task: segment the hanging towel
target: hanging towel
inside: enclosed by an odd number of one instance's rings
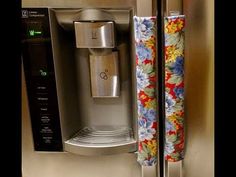
[[[165,17],[164,21],[165,39],[165,158],[167,161],[174,162],[184,159],[184,79],[183,81],[184,75],[184,35],[185,17],[186,16],[182,15],[175,16]]]
[[[138,156],[137,161],[143,166],[152,166],[156,164],[157,160],[157,119],[156,117],[157,113],[156,86],[156,30],[156,17],[141,17],[133,16],[134,24],[135,43],[136,65],[136,71],[137,93],[137,99],[138,121]]]

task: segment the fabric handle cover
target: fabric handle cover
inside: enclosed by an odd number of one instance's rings
[[[164,149],[165,156],[165,160],[171,162],[175,162],[184,159],[184,39],[185,15],[179,15],[177,16],[170,16],[164,18],[164,22],[165,54],[165,151]]]
[[[138,120],[138,156],[137,161],[143,166],[152,166],[156,164],[157,160],[157,117],[156,119],[157,111],[156,86],[156,17],[141,17],[133,16],[134,24],[135,43],[136,65],[136,71],[137,93],[137,98]]]
[[[156,17],[140,17],[134,16],[135,43],[136,65],[137,97],[138,121],[138,157],[137,161],[144,166],[152,166],[156,164],[157,160],[157,130],[158,126],[157,117],[156,83],[156,24]],[[164,42],[165,62],[165,137],[164,156],[167,161],[174,162],[184,159],[184,39],[185,15],[179,15],[177,16],[164,17],[165,44]]]

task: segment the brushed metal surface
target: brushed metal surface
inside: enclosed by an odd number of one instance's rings
[[[136,0],[49,0],[23,0],[22,2],[22,6],[27,7],[46,7],[65,8],[78,8],[76,7],[83,8],[89,8],[93,7],[102,8],[120,8],[135,7],[136,5]]]
[[[134,92],[132,87],[135,75],[131,66],[135,64],[134,57],[130,58],[130,53],[134,56],[130,49],[134,47],[129,44],[130,40],[128,36],[122,34],[121,39],[126,43],[118,45],[121,65],[121,96],[114,101],[110,99],[102,100],[95,102],[90,97],[90,80],[84,81],[79,80],[87,77],[83,72],[89,75],[89,71],[87,72],[87,65],[78,67],[73,65],[69,68],[63,66],[64,62],[72,62],[76,61],[79,65],[81,60],[89,63],[88,52],[82,49],[78,52],[71,47],[75,45],[75,41],[70,40],[70,34],[66,34],[53,19],[57,33],[54,33],[54,40],[56,44],[57,70],[60,74],[57,81],[60,88],[60,102],[61,106],[65,107],[61,113],[63,117],[64,138],[72,134],[73,130],[79,128],[83,123],[90,124],[114,124],[128,125],[135,128],[136,124],[135,118],[133,117],[132,112],[136,115],[136,109],[133,103],[132,97]],[[23,115],[22,142],[23,146],[22,169],[24,176],[45,177],[64,177],[70,175],[70,177],[90,177],[94,176],[99,177],[109,176],[112,174],[113,177],[141,177],[141,169],[137,162],[134,153],[124,153],[116,155],[102,156],[95,157],[91,156],[76,155],[69,153],[57,153],[39,154],[32,151],[32,135],[30,131],[29,116],[25,91],[25,85],[23,85],[23,97],[22,95]],[[27,7],[42,7],[65,8],[92,8],[96,7],[105,8],[129,8],[136,9],[136,0],[75,0],[22,0],[22,6]],[[126,20],[132,20],[129,15],[130,9],[126,14],[122,12],[114,10],[117,27],[123,31],[132,31],[128,25],[132,24]],[[76,72],[81,74],[80,76],[71,74],[71,69],[73,70],[77,67],[77,69],[86,68]],[[77,113],[72,112],[70,113],[68,107],[71,106],[77,107]],[[61,87],[65,81],[67,83],[65,88]],[[63,43],[67,45],[65,53]],[[133,148],[137,151],[136,142]],[[109,119],[106,119],[106,114],[110,115]],[[79,82],[73,82],[78,77]],[[76,94],[84,89],[84,92]],[[80,104],[73,104],[78,101]],[[66,74],[70,77],[62,76]],[[73,86],[73,90],[68,89]],[[65,94],[69,90],[69,95]],[[74,87],[77,88],[74,92]],[[133,121],[133,124],[128,123]],[[82,52],[82,58],[80,57]],[[85,60],[81,59],[85,57]],[[71,119],[71,114],[73,118]]]
[[[114,48],[115,46],[115,31],[114,22],[74,22],[75,31],[76,43],[76,47],[79,48]]]
[[[135,152],[137,149],[137,142],[134,140],[131,141],[126,143],[117,143],[116,145],[104,146],[92,146],[76,144],[66,141],[64,144],[66,152],[67,151],[76,154],[91,156],[91,155],[93,156],[108,155],[125,153],[130,152]]]
[[[165,177],[214,177],[214,0],[195,0],[191,1],[185,0],[167,0],[166,7],[166,15],[173,15],[172,12],[183,14],[186,16],[185,38],[185,131],[185,156],[184,160],[177,162],[166,162],[165,171]]]
[[[182,168],[183,170],[183,161],[181,160],[182,161],[174,162],[167,162],[166,166],[167,165],[166,169],[167,168],[168,169],[167,172],[166,177],[183,177]]]
[[[186,146],[185,157],[183,163],[183,177],[214,177],[214,0],[183,0],[183,5],[184,13],[186,16],[185,51],[185,93],[186,97],[185,102],[185,110],[186,140]]]
[[[112,155],[107,155],[105,156],[101,155],[96,157],[79,155],[66,152],[62,153],[38,153],[33,150],[33,142],[29,110],[28,105],[28,101],[26,91],[24,72],[20,72],[22,73],[22,125],[21,131],[22,129],[22,175],[25,177],[64,177],[69,175],[71,177],[102,177],[107,176],[118,177],[141,177],[141,171],[140,167],[136,161],[135,153],[124,153]]]
[[[73,115],[77,118],[77,120],[69,118],[69,112],[63,109],[64,113],[61,118],[63,122],[68,123],[62,125],[63,129],[63,140],[65,142],[79,130],[84,127],[102,126],[123,126],[128,127],[135,131],[136,123],[132,124],[132,123],[135,118],[132,114],[134,110],[130,109],[133,105],[132,95],[133,91],[131,85],[131,81],[133,78],[131,63],[133,64],[135,61],[130,55],[129,44],[132,31],[122,30],[118,28],[117,31],[120,34],[116,45],[117,52],[111,53],[112,49],[98,48],[76,48],[76,43],[73,31],[68,30],[61,28],[61,24],[59,23],[57,13],[58,11],[54,9],[50,9],[52,19],[51,20],[54,32],[53,33],[56,49],[54,49],[56,57],[55,58],[56,63],[55,66],[57,71],[61,70],[62,72],[58,73],[58,82],[62,83],[68,81],[76,80],[71,87],[77,88],[77,90],[69,93],[74,96],[70,101],[78,101],[78,105],[72,105],[77,108],[78,113]],[[118,75],[116,84],[119,85],[120,90],[116,91],[115,87],[112,87],[115,94],[121,92],[120,96],[113,99],[108,99],[104,98],[94,99],[91,95],[92,91],[91,82],[91,71],[96,71],[89,66],[96,66],[98,58],[103,58],[108,56],[107,62],[101,64],[103,67],[111,63],[115,68],[110,68]],[[94,154],[96,150],[96,147],[92,147],[88,144],[80,146],[68,142],[63,145],[67,146],[66,151],[84,155],[89,154]],[[112,154],[112,150],[116,153],[121,152],[132,152],[137,150],[137,146],[130,146],[131,142],[127,144],[124,143],[119,145],[119,147],[115,147],[108,145],[104,148],[110,148],[109,153]],[[125,19],[124,23],[130,21],[131,15],[130,17],[131,10],[114,10],[115,17],[121,17],[121,19],[117,18],[117,20]],[[67,93],[63,91],[65,89],[63,84],[59,84],[57,89],[61,90],[60,95],[60,104],[65,104],[63,100],[67,99]],[[92,57],[96,56],[94,64],[90,64],[89,52]],[[66,65],[62,64],[66,61],[71,62],[75,62],[75,65],[71,64],[69,69]],[[63,44],[68,50],[69,54],[65,56]],[[76,74],[72,74],[66,70],[76,70]],[[77,131],[73,133],[70,127],[77,128]],[[104,149],[100,147],[100,150],[104,153],[106,153]],[[120,59],[118,63],[118,51]],[[63,9],[64,13],[68,9]],[[87,145],[87,151],[84,151]],[[102,49],[102,53],[98,49]],[[133,138],[137,138],[135,134]],[[117,64],[112,63],[113,62],[117,62]],[[111,56],[108,55],[109,51]]]
[[[142,17],[146,17],[154,15],[154,16],[157,14],[154,14],[153,9],[156,9],[153,6],[153,1],[151,0],[137,0],[137,10],[136,15]]]
[[[141,167],[142,173],[142,177],[157,177],[158,176],[157,173],[157,166],[155,165],[151,166],[143,166]]]
[[[104,98],[115,97],[119,97],[120,93],[119,68],[118,56],[118,52],[113,52],[110,54],[102,56],[90,55],[90,69],[91,85],[92,97],[96,98],[100,98],[100,97]]]
[[[129,38],[129,33],[117,30],[122,34],[119,38],[117,48],[120,57],[119,61],[119,65],[120,76],[119,80],[121,91],[120,96],[113,99],[93,99],[91,96],[90,65],[88,49],[76,49],[75,38],[73,32],[68,31],[61,28],[59,23],[58,23],[54,9],[50,9],[50,20],[52,32],[53,48],[53,53],[55,60],[55,68],[57,83],[61,122],[63,141],[66,141],[80,129],[85,126],[108,125],[106,126],[113,125],[130,127],[135,130],[135,124],[131,124],[134,118],[131,114],[133,110],[131,109],[132,105],[131,75],[130,73],[132,68],[130,66],[131,61],[134,62],[130,57],[129,44],[128,46]],[[97,55],[97,51],[93,47],[92,53]],[[124,18],[130,18],[129,12],[124,14],[128,16]],[[70,111],[68,107],[74,110],[77,112]],[[123,15],[119,17],[123,17]]]
[[[183,12],[183,0],[166,0],[166,7],[165,5],[166,9],[166,14],[167,16],[176,15],[181,15]]]
[[[132,10],[132,8],[124,8],[120,9],[116,7],[112,8],[107,8],[105,9],[96,7],[92,9],[82,8],[54,8],[52,9],[55,13],[57,20],[60,25],[64,29],[68,31],[74,31],[74,22],[77,21],[114,21],[116,28],[120,31],[129,31],[130,23],[130,14]]]
[[[79,13],[77,15],[76,20],[81,21],[86,21],[84,22],[89,21],[112,21],[114,20],[114,16],[106,10],[109,10],[107,9],[95,8],[91,9],[85,8],[86,9],[81,9]]]
[[[186,68],[185,75],[186,73],[186,128],[186,154],[183,163],[183,177],[213,177],[214,173],[214,113],[214,95],[214,36],[213,26],[214,22],[214,4],[213,0],[183,0],[184,12],[186,16],[186,60],[185,64]],[[23,153],[22,170],[24,176],[45,177],[63,177],[69,174],[73,177],[89,177],[94,176],[101,177],[108,176],[112,173],[114,177],[119,177],[124,176],[131,177],[141,176],[140,166],[136,163],[136,159],[133,153],[113,156],[100,156],[95,158],[86,156],[75,156],[69,153],[61,154],[38,154],[32,151],[32,136],[30,128],[30,122],[25,90],[25,86],[23,83],[22,110],[22,133],[22,146]],[[68,7],[72,8],[76,7],[81,8],[94,7],[109,8],[132,7],[136,8],[136,0],[67,0],[22,0],[22,7],[59,7],[64,8]],[[84,121],[91,124],[98,119],[102,119],[104,116],[100,114],[106,110],[104,107],[102,112],[94,111],[94,115],[99,114],[99,118],[93,119],[92,110],[100,109],[99,105],[95,105],[92,101],[86,98],[85,105],[78,109],[84,110],[88,106],[94,104],[91,110],[83,112],[82,115],[74,116],[74,120],[87,115],[88,119],[77,120],[79,124]],[[126,87],[130,87],[130,81],[126,84],[127,80],[123,78],[122,85],[125,96],[121,100],[122,104],[130,104],[133,106],[128,109],[135,110],[134,105],[129,97],[131,94]],[[67,131],[66,136],[70,134],[70,126],[66,127],[67,122],[77,128],[72,119],[67,119],[70,115],[67,109],[64,109],[64,127]],[[129,110],[117,109],[114,114],[121,112],[122,116],[113,116],[112,122],[120,118],[124,121],[126,116],[133,117],[128,114]],[[60,88],[61,98],[61,102],[67,100],[64,105],[73,100],[73,97],[66,96],[62,93],[70,87],[69,84],[67,89]],[[59,50],[65,50],[63,46],[58,44],[58,51],[56,56],[61,57],[57,60],[63,60],[64,58],[60,56],[64,53]],[[90,90],[85,86],[90,84],[81,81],[77,84],[80,90],[80,84],[84,84],[83,89]],[[69,58],[73,59],[73,50],[69,49],[64,55],[71,55]],[[122,52],[125,57],[124,60],[128,59],[127,54],[130,51],[127,49]],[[57,81],[59,84],[66,81],[63,76],[62,79]],[[80,92],[78,98],[85,97]],[[103,105],[109,104],[105,100]],[[61,62],[59,69],[64,65]],[[73,93],[71,90],[71,95],[75,97]],[[113,173],[115,171],[119,171],[119,173]],[[139,8],[144,11],[147,9]],[[136,121],[133,118],[135,126]],[[141,2],[145,5],[145,1]],[[65,71],[62,67],[61,71]],[[78,105],[82,105],[83,101]],[[132,65],[136,62],[131,62]],[[59,41],[65,42],[60,39]],[[113,108],[109,107],[108,110]],[[124,100],[126,96],[127,100]],[[71,103],[68,107],[74,103]],[[58,169],[57,171],[52,169]]]
[[[75,56],[73,50],[75,47],[74,41],[70,40],[69,36],[65,34],[61,27],[58,25],[54,11],[49,8],[50,24],[51,32],[52,46],[54,66],[55,73],[56,85],[58,100],[61,127],[62,131],[62,140],[65,141],[81,127],[80,121],[81,120],[78,108],[79,106],[77,98],[78,92],[77,94],[76,79],[76,73],[75,62],[74,58]]]

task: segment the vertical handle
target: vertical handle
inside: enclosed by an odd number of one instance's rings
[[[170,162],[175,162],[184,159],[184,79],[183,81],[184,73],[184,37],[185,15],[178,15],[174,16],[165,17],[164,21],[165,33],[165,95],[165,118],[166,116],[165,125],[165,159]]]
[[[142,177],[157,177],[158,176],[157,173],[157,166],[155,165],[151,166],[142,166]]]
[[[134,16],[133,20],[134,20],[135,45],[136,61],[136,71],[137,93],[138,122],[138,156],[137,161],[143,166],[152,166],[156,165],[157,159],[157,120],[156,116],[157,112],[156,88],[156,34],[156,17],[140,17]]]

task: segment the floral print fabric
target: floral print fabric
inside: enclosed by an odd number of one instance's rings
[[[173,16],[164,18],[165,32],[165,117],[166,115],[165,124],[165,159],[172,162],[178,161],[183,159],[184,153],[184,84],[183,80],[184,72],[184,34],[185,18],[183,14],[178,16]]]
[[[155,90],[156,86],[156,67],[155,69],[156,61],[156,17],[140,17],[134,16],[135,43],[136,63],[136,70],[137,92],[137,98],[138,120],[138,161],[141,165],[146,166],[151,166],[156,164],[157,160],[157,121],[156,117],[157,111],[157,103]]]

